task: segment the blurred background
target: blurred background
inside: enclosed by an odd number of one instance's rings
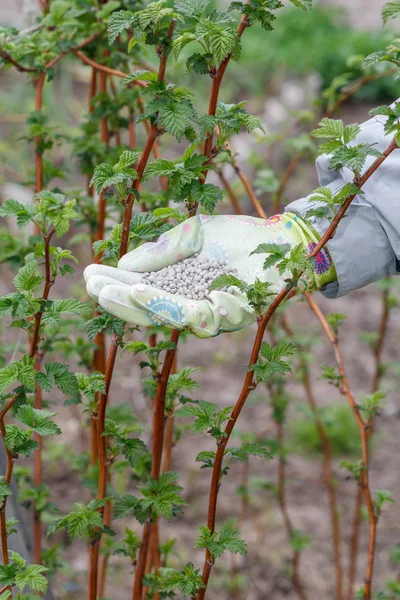
[[[281,206],[310,192],[318,184],[312,158],[316,148],[305,133],[315,126],[315,115],[322,114],[319,99],[329,100],[329,89],[338,89],[362,76],[361,62],[366,55],[383,48],[395,37],[395,23],[382,29],[381,12],[385,0],[320,0],[309,14],[289,7],[281,13],[271,34],[254,27],[245,32],[241,64],[229,65],[221,99],[226,102],[248,101],[247,110],[262,117],[267,135],[239,135],[231,141],[239,167],[251,182],[267,213],[272,212],[282,176],[297,152],[304,152],[284,190]],[[274,494],[277,476],[275,461],[263,461],[251,458],[249,467],[233,466],[221,489],[219,520],[241,517],[243,536],[250,546],[247,558],[221,559],[212,578],[209,599],[278,600],[297,598],[290,580],[291,549],[282,522],[282,516]],[[301,559],[300,571],[309,600],[335,599],[327,494],[322,479],[322,453],[316,429],[306,404],[304,388],[295,373],[287,379],[290,396],[290,418],[286,428],[287,452],[287,504],[294,527],[310,538]],[[312,355],[311,366],[314,393],[332,443],[343,534],[343,553],[346,558],[350,546],[356,485],[338,465],[340,460],[357,460],[360,451],[357,428],[343,398],[337,389],[319,377],[321,365],[334,363],[330,344],[320,336],[319,324],[304,302],[297,298],[286,310],[288,322],[302,341],[306,340]],[[12,69],[0,74],[0,199],[14,198],[25,203],[32,199],[32,147],[20,138],[24,135],[26,116],[34,107],[34,93],[25,76]],[[370,392],[375,371],[374,350],[383,310],[382,286],[372,285],[334,302],[315,296],[324,312],[344,313],[347,317],[340,336],[352,388],[357,398]],[[221,407],[233,405],[240,390],[250,352],[254,329],[208,340],[187,339],[179,354],[179,367],[201,367],[195,377],[201,386],[201,398],[218,403]],[[400,453],[398,379],[400,372],[400,312],[395,303],[398,294],[395,280],[389,293],[394,297],[383,352],[385,371],[381,386],[388,394],[378,421],[372,447],[371,476],[373,489],[389,489],[400,499],[398,459]],[[66,59],[58,68],[54,84],[45,88],[44,107],[51,121],[67,139],[53,150],[54,165],[68,165],[66,180],[54,179],[61,188],[73,189],[85,186],[68,141],[79,135],[79,124],[86,113],[90,70],[76,61]],[[174,451],[172,468],[184,472],[182,481],[190,508],[171,529],[179,555],[184,561],[194,557],[200,566],[203,552],[193,550],[196,526],[204,522],[210,473],[193,462],[200,449],[212,448],[207,439],[185,433]],[[72,473],[64,458],[73,458],[75,444],[85,444],[81,415],[74,407],[66,408],[60,403],[56,408],[63,423],[63,440],[46,444],[47,464],[45,477],[54,494],[54,502],[63,514],[82,497],[78,470]],[[384,509],[379,525],[376,565],[376,590],[383,590],[388,580],[396,580],[400,567],[400,510],[397,504]],[[400,86],[393,77],[383,77],[366,85],[339,109],[338,115],[347,123],[365,121],[372,107],[398,99]],[[132,357],[124,356],[118,361],[111,392],[112,402],[131,404],[142,421],[147,422],[150,414],[148,399],[142,393],[138,360],[132,369]],[[64,539],[63,563],[52,589],[57,600],[82,597],[87,563],[85,544],[70,546]],[[266,391],[256,389],[243,412],[238,428],[242,436],[253,433],[273,438],[276,434]],[[34,22],[36,6],[32,0],[10,2],[0,0],[0,24],[24,28]],[[122,556],[111,558],[110,584],[115,600],[128,597],[131,585]],[[86,299],[81,273],[91,259],[89,246],[81,235],[73,249],[80,259],[80,267],[68,293]],[[231,165],[221,165],[244,213],[255,213],[241,181]],[[199,78],[191,80],[199,105],[206,106],[209,81]],[[356,584],[362,585],[367,539],[364,519]],[[12,271],[0,264],[0,293],[11,290]],[[184,73],[184,60],[179,65],[171,62],[167,77],[177,82]],[[165,152],[161,141],[161,154],[174,158],[181,150],[170,146]],[[222,211],[231,212],[228,197]],[[65,291],[56,287],[54,296],[62,296]],[[12,342],[12,335],[4,331],[4,339]],[[170,526],[162,524],[164,538]]]

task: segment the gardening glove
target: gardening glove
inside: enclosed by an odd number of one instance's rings
[[[198,261],[222,261],[228,270],[237,271],[237,277],[249,284],[257,279],[270,282],[270,291],[276,294],[283,290],[288,273],[280,275],[276,267],[263,270],[266,254],[249,255],[261,243],[288,243],[292,246],[302,245],[309,253],[319,240],[319,236],[299,217],[289,212],[266,220],[247,216],[213,216],[199,215],[192,217],[164,234],[155,243],[146,243],[121,258],[117,268],[101,265],[90,265],[84,272],[88,293],[103,309],[125,321],[141,326],[168,326],[179,330],[187,328],[199,337],[211,337],[227,331],[234,331],[247,327],[256,321],[256,313],[248,302],[246,295],[234,287],[232,293],[214,290],[201,300],[195,300],[161,290],[142,282],[143,273],[157,271],[194,255]],[[318,289],[323,285],[335,280],[335,271],[327,251],[322,249],[313,262],[314,268],[312,276],[302,277],[297,286],[298,293],[307,289]]]

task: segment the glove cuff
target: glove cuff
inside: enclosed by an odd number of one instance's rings
[[[311,281],[303,281],[308,290],[319,290],[328,284],[337,281],[336,269],[330,254],[325,246],[312,260],[313,266]],[[286,222],[285,226],[293,231],[298,239],[304,246],[308,254],[311,253],[321,238],[315,230],[299,216],[293,213],[288,212],[281,216]]]

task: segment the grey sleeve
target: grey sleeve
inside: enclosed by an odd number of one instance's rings
[[[363,186],[364,195],[356,196],[334,235],[327,245],[337,271],[337,282],[329,284],[321,290],[324,295],[331,298],[339,297],[390,275],[396,274],[400,269],[400,149],[394,151]],[[320,185],[330,187],[335,194],[347,183],[352,181],[352,172],[345,167],[339,171],[329,170],[330,157],[325,155],[318,158],[316,163]],[[375,117],[361,125],[361,130],[354,143],[368,142],[376,144],[377,150],[384,151],[391,142],[392,136],[385,136],[383,125],[386,121],[386,117]],[[315,208],[321,203],[309,201],[309,196],[290,203],[285,210],[304,218],[311,208]],[[322,236],[330,224],[326,218],[312,217],[309,220],[317,232]],[[368,157],[365,169],[375,161],[374,157]]]

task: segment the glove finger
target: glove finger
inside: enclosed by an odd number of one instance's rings
[[[94,276],[102,276],[116,280],[116,284],[120,282],[130,285],[140,282],[142,278],[142,274],[133,272],[129,272],[125,270],[105,265],[99,264],[92,264],[85,268],[83,275],[86,282]]]
[[[99,305],[108,312],[117,317],[127,322],[140,326],[150,327],[154,324],[145,311],[141,310],[138,306],[134,304],[130,297],[130,286],[112,285],[107,285],[101,289],[98,298]]]
[[[211,292],[206,299],[198,300],[193,300],[167,292],[139,283],[130,288],[130,297],[134,303],[148,313],[149,317],[153,324],[167,324],[177,329],[188,328],[199,337],[212,337],[224,331],[234,331],[250,325],[257,319],[253,310],[247,303],[241,294],[235,295],[217,291]]]
[[[98,302],[98,298],[101,291],[104,287],[111,285],[115,287],[125,287],[130,288],[130,285],[119,281],[113,278],[100,275],[96,275],[89,278],[86,284],[86,289],[89,296],[96,302]]]
[[[156,271],[190,256],[199,251],[203,243],[204,233],[201,219],[197,216],[188,219],[164,234],[155,242],[149,242],[142,245],[136,249],[130,252],[120,259],[118,267],[125,270],[141,272],[152,271]]]

